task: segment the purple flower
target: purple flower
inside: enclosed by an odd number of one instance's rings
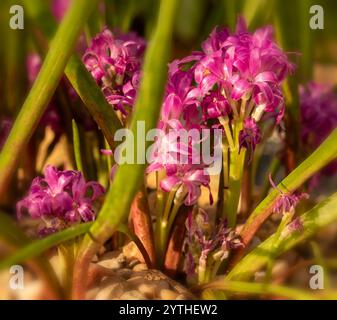
[[[243,244],[239,237],[234,230],[228,228],[226,220],[219,220],[216,224],[211,222],[207,213],[203,210],[199,208],[199,212],[194,216],[192,211],[191,211],[186,222],[187,236],[187,241],[188,249],[186,263],[186,270],[189,276],[193,275],[198,267],[199,270],[205,270],[207,264],[207,260],[211,255],[214,260],[224,260],[228,258],[230,251],[235,250],[243,246]]]
[[[38,54],[32,53],[27,56],[26,63],[27,72],[29,83],[32,85],[38,75],[39,72],[41,67],[42,62],[40,57]]]
[[[204,120],[213,119],[220,118],[218,117],[230,116],[231,112],[231,108],[229,104],[227,99],[223,96],[219,90],[217,90],[212,92],[204,98],[201,104]]]
[[[269,180],[273,188],[279,191],[280,192],[280,196],[276,202],[273,207],[273,212],[277,213],[282,214],[293,211],[301,200],[304,199],[308,199],[309,195],[308,194],[297,191],[290,193],[287,194],[280,190],[273,181],[271,175],[269,175]]]
[[[34,219],[40,219],[39,233],[43,234],[58,230],[63,229],[75,223],[93,221],[95,217],[94,201],[106,191],[99,183],[91,181],[86,183],[81,172],[69,170],[61,171],[52,166],[47,166],[44,171],[44,178],[38,177],[33,180],[27,195],[17,203],[17,212],[18,218],[22,218],[22,214],[26,212]]]
[[[58,22],[60,22],[67,11],[71,3],[71,1],[69,0],[53,0],[51,6],[52,13]]]
[[[160,183],[161,189],[167,192],[176,189],[180,199],[184,201],[185,205],[190,206],[194,205],[197,201],[201,193],[201,185],[209,189],[210,178],[205,170],[206,166],[200,163],[200,152],[196,147],[200,142],[200,137],[195,137],[191,136],[189,140],[182,138],[187,131],[181,131],[183,127],[182,123],[178,120],[172,119],[167,122],[167,125],[170,129],[168,133],[158,139],[154,145],[149,165],[147,169],[147,173],[159,170],[165,170],[166,176]],[[210,202],[212,202],[212,197],[210,192]]]
[[[298,217],[297,216],[294,220],[287,225],[287,228],[289,231],[290,232],[300,231],[303,230],[303,224],[300,218]]]
[[[256,121],[259,121],[264,112],[275,114],[277,122],[280,122],[284,112],[284,99],[282,94],[281,85],[286,76],[294,70],[294,66],[290,63],[286,54],[274,42],[272,28],[268,26],[257,30],[253,33],[249,33],[244,21],[240,19],[235,33],[231,34],[228,30],[215,28],[209,37],[202,45],[203,52],[195,52],[190,56],[175,62],[170,69],[169,82],[177,76],[182,78],[182,74],[186,74],[190,77],[191,72],[194,76],[195,84],[189,80],[184,82],[183,90],[186,98],[186,93],[194,99],[191,104],[191,99],[181,99],[171,110],[172,114],[181,113],[192,104],[197,108],[201,105],[204,117],[213,119],[224,114],[229,115],[232,108],[237,108],[234,102],[240,100],[246,101],[245,105]],[[167,108],[164,103],[163,118],[167,115]],[[168,90],[170,95],[176,93],[177,89],[172,93],[169,86]],[[182,92],[180,86],[178,91]]]
[[[261,140],[261,134],[260,129],[256,122],[253,118],[248,118],[244,120],[243,129],[240,131],[239,136],[239,151],[243,148],[247,149],[250,153],[250,159],[251,161],[253,151],[255,150],[257,144],[259,144]]]
[[[180,197],[184,199],[184,203],[186,206],[190,206],[194,205],[197,201],[201,194],[200,186],[204,186],[209,188],[210,178],[209,176],[205,174],[203,169],[192,168],[193,166],[184,165],[171,166],[171,172],[161,181],[160,185],[163,190],[167,192],[171,191],[174,188],[179,188],[178,191]],[[210,201],[212,204],[212,196]]]
[[[191,85],[193,80],[193,74],[190,72],[186,72],[178,70],[177,72],[173,73],[171,77],[169,77],[167,86],[166,91],[166,96],[162,108],[162,119],[164,123],[170,119],[179,119],[188,108],[190,105],[195,109],[195,105],[199,103],[197,99],[196,94]]]
[[[133,106],[138,88],[140,73],[145,47],[145,41],[141,38],[132,33],[126,35],[120,34],[115,35],[106,28],[102,32],[95,37],[83,57],[84,64],[95,80],[101,88],[107,100],[116,110],[120,110],[125,117],[128,114],[127,109]]]
[[[301,135],[302,143],[309,153],[310,152],[318,147],[335,128],[337,128],[337,97],[333,90],[332,86],[311,82],[304,86],[299,86],[301,114]],[[319,182],[321,173],[322,174],[331,176],[337,173],[337,161],[334,161],[321,171],[322,172],[314,176],[310,183],[310,187],[314,187]]]
[[[328,136],[331,131],[337,127],[337,97],[331,86],[319,84],[311,82],[304,86],[300,86],[299,90],[300,96],[302,140],[304,144],[312,148],[318,147],[324,139]]]

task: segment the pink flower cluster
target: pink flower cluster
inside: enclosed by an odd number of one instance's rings
[[[194,52],[189,56],[172,62],[169,67],[168,82],[164,99],[159,127],[167,131],[186,129],[221,128],[224,121],[231,124],[241,120],[244,124],[239,136],[239,149],[246,148],[252,153],[257,145],[261,140],[261,133],[258,123],[266,113],[275,118],[278,124],[284,115],[284,99],[282,94],[281,85],[286,76],[294,70],[294,66],[289,61],[287,56],[276,44],[273,39],[273,31],[271,27],[264,27],[252,33],[248,32],[245,23],[242,19],[238,22],[235,34],[231,34],[227,28],[215,28],[209,37],[202,45],[202,51]],[[178,184],[184,186],[188,196],[185,204],[192,205],[200,193],[200,185],[209,185],[209,177],[205,172],[203,164],[195,165],[163,162],[161,158],[169,159],[178,153],[178,158],[184,157],[192,158],[190,153],[193,149],[193,145],[201,142],[191,140],[188,145],[180,146],[180,152],[177,144],[166,148],[159,146],[158,150],[165,149],[166,153],[155,157],[149,171],[165,168],[166,176],[161,185],[165,192]],[[170,138],[160,140],[163,145],[170,143]]]
[[[87,49],[83,57],[83,61],[86,67],[102,90],[107,100],[115,109],[120,111],[124,117],[128,114],[129,109],[133,106],[135,99],[139,81],[143,55],[146,44],[144,40],[132,32],[126,35],[118,34],[114,35],[111,31],[105,29],[93,39],[91,45]]]
[[[33,180],[26,197],[17,203],[17,214],[20,219],[24,212],[28,213],[32,219],[38,219],[41,223],[39,227],[38,233],[43,236],[65,228],[75,223],[91,221],[95,219],[94,201],[105,192],[104,188],[98,183],[93,181],[86,182],[81,172],[69,170],[61,171],[52,166],[46,166],[44,173],[44,177],[37,177]]]

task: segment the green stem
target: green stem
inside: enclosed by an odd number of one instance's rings
[[[173,188],[169,193],[168,197],[166,201],[164,212],[162,218],[162,220],[167,221],[169,221],[168,220],[170,213],[173,201],[174,201],[175,193],[176,195],[177,188]]]
[[[278,285],[258,283],[255,283],[236,281],[217,280],[215,281],[201,287],[204,289],[203,295],[207,290],[222,290],[226,292],[235,294],[240,293],[244,294],[265,295],[271,295],[298,300],[316,300],[318,297],[306,291],[287,287]]]
[[[82,158],[81,153],[81,148],[79,132],[78,127],[75,120],[73,118],[72,122],[73,136],[73,142],[75,158],[77,170],[81,171],[84,174]]]
[[[77,39],[90,14],[98,3],[98,0],[88,1],[78,0],[74,0],[69,10],[57,31],[56,35],[51,43],[50,48],[38,76],[23,105],[0,155],[0,194],[4,194],[19,163],[22,153],[39,122],[51,98],[55,91],[64,71],[65,67],[75,45]]]
[[[40,240],[36,240],[19,250],[14,254],[0,262],[0,270],[7,267],[27,260],[38,256],[47,250],[62,243],[75,238],[87,232],[92,225],[92,223],[86,223],[80,224],[68,228],[62,231],[55,233]]]
[[[293,213],[287,212],[285,212],[282,217],[281,221],[276,231],[275,236],[275,241],[272,249],[270,261],[269,259],[267,266],[267,270],[265,278],[265,283],[271,282],[270,281],[272,275],[272,271],[275,261],[276,258],[275,253],[276,253],[278,249],[277,244],[280,239],[282,232],[286,226],[291,220],[293,216]]]
[[[286,227],[279,238],[274,234],[249,253],[239,261],[226,277],[229,280],[241,280],[248,279],[256,272],[266,265],[271,258],[271,254],[273,251],[273,257],[276,257],[287,251],[312,236],[322,228],[336,221],[337,221],[337,192],[317,205],[299,218],[302,225],[302,230],[290,232]]]
[[[241,150],[239,154],[239,133],[242,127],[242,122],[235,123],[234,131],[235,147],[230,149],[229,177],[229,183],[227,193],[226,191],[227,198],[224,204],[224,208],[223,217],[227,216],[229,227],[235,227],[239,203],[241,192],[242,178],[245,160],[245,150]]]
[[[62,287],[63,287],[66,294],[69,295],[70,293],[71,292],[72,280],[74,269],[75,249],[75,245],[74,241],[68,241],[63,243],[58,246],[58,256],[60,261],[62,272],[61,271],[62,277]],[[69,296],[67,297],[70,298]]]
[[[219,118],[219,120],[225,131],[225,134],[229,144],[230,148],[230,149],[234,150],[235,149],[235,145],[232,134],[229,124],[229,119]]]
[[[160,236],[159,250],[161,254],[162,258],[163,259],[159,262],[162,263],[167,249],[168,244],[169,236],[170,235],[173,223],[180,208],[182,203],[178,202],[175,202],[171,211],[168,214],[166,218],[164,213],[164,215],[160,222],[159,229],[157,232],[159,232]],[[170,202],[171,203],[170,199],[168,199],[166,203]],[[173,194],[175,195],[175,190]],[[171,208],[171,206],[168,207]],[[169,197],[170,198],[171,194]]]

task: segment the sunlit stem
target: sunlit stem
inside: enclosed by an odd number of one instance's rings
[[[173,188],[169,193],[166,203],[164,213],[163,212],[162,220],[163,220],[167,221],[169,217],[170,213],[170,212],[172,205],[177,189],[178,188]]]
[[[161,189],[160,184],[160,183],[165,176],[165,171],[161,170],[162,171],[156,171],[156,185],[157,189],[156,196],[156,216],[155,237],[155,243],[156,255],[159,262],[159,264],[161,264],[163,259],[163,254],[161,246],[161,227],[164,209],[165,198],[165,194],[163,190]]]
[[[159,200],[162,200],[161,208],[158,208],[156,226],[155,232],[156,246],[156,252],[159,263],[159,265],[162,265],[165,256],[165,252],[167,247],[167,243],[170,230],[170,223],[172,215],[176,216],[176,212],[179,208],[177,209],[174,203],[175,196],[176,194],[177,188],[173,188],[169,193],[165,205],[164,209],[164,195],[162,194],[163,198]],[[159,189],[161,187],[158,185]]]
[[[275,239],[274,243],[272,247],[271,257],[268,262],[267,266],[267,270],[265,278],[265,282],[268,283],[271,278],[272,274],[272,270],[275,262],[275,256],[274,252],[276,252],[278,242],[282,235],[282,232],[287,225],[292,219],[294,212],[284,212],[280,223],[275,234]]]
[[[246,99],[242,99],[240,110],[240,120],[242,120],[243,121],[245,117],[246,107],[247,101]]]
[[[76,247],[76,243],[73,239],[63,243],[58,246],[58,256],[61,267],[62,272],[61,273],[61,277],[62,285],[66,294],[71,292],[72,286],[73,269],[76,253],[77,245]]]
[[[247,108],[245,108],[245,117],[250,117],[251,114],[255,105],[254,99],[251,99]]]
[[[233,149],[235,148],[235,146],[232,133],[230,128],[229,123],[228,117],[226,118],[221,117],[220,116],[219,121],[223,127],[225,131],[225,134],[229,144],[230,148]]]
[[[160,235],[159,241],[160,254],[161,260],[159,260],[160,264],[162,264],[164,260],[165,255],[168,243],[169,236],[175,219],[178,212],[182,204],[182,202],[178,201],[174,201],[174,203],[171,211],[169,212],[167,217],[163,217],[163,219],[161,219],[159,227],[160,227],[159,233]],[[170,194],[167,201],[168,203],[170,199]]]
[[[227,217],[229,227],[235,227],[239,203],[241,192],[242,178],[245,160],[245,151],[243,148],[239,153],[239,133],[243,125],[242,121],[240,121],[235,124],[234,129],[234,147],[229,149],[230,153],[229,168],[229,179],[228,190],[226,190],[226,200],[223,207],[223,217]]]

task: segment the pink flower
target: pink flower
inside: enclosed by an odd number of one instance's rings
[[[216,224],[212,224],[207,213],[205,211],[200,209],[198,213],[194,216],[192,210],[189,214],[186,223],[188,252],[186,262],[186,271],[189,276],[193,276],[197,268],[202,270],[206,269],[208,256],[212,255],[213,259],[219,260],[223,260],[227,259],[231,251],[243,247],[243,243],[235,231],[227,227],[227,224],[226,220],[219,220]]]
[[[337,97],[331,86],[311,82],[304,86],[299,86],[301,113],[301,127],[302,131],[301,134],[303,143],[313,149],[319,146],[324,139],[331,133],[333,129],[337,128]]]
[[[250,159],[252,158],[252,154],[256,147],[256,145],[260,143],[261,139],[261,133],[259,128],[255,120],[251,118],[248,118],[244,120],[244,122],[243,129],[240,131],[239,136],[239,151],[243,148],[247,149],[250,153]]]
[[[58,22],[60,22],[68,9],[71,3],[71,0],[52,0],[51,9],[52,13]]]
[[[38,177],[34,179],[26,196],[17,203],[17,215],[21,219],[23,212],[27,212],[33,219],[38,219],[41,221],[39,233],[43,234],[62,229],[74,223],[91,221],[95,219],[94,201],[105,192],[104,188],[97,182],[86,182],[80,172],[71,170],[65,171],[60,171],[52,166],[47,166],[44,171],[44,178]]]
[[[273,207],[273,212],[277,213],[282,214],[293,211],[301,200],[309,198],[309,194],[303,193],[297,191],[290,193],[285,193],[277,187],[275,183],[273,181],[271,175],[269,175],[269,180],[273,188],[276,189],[280,192],[280,197],[276,202]]]
[[[210,178],[209,176],[205,174],[203,169],[198,169],[192,166],[186,165],[178,166],[171,166],[171,172],[161,181],[160,185],[163,190],[167,192],[171,191],[174,188],[179,188],[178,191],[179,193],[183,194],[184,201],[184,205],[191,206],[198,202],[197,201],[201,194],[200,186],[204,186],[209,188]],[[212,200],[209,201],[212,202]]]
[[[184,199],[185,205],[190,206],[196,203],[201,193],[200,187],[203,186],[209,188],[210,177],[205,172],[206,166],[201,163],[200,152],[196,147],[200,142],[200,138],[192,137],[185,142],[182,134],[187,132],[178,131],[184,128],[182,124],[179,120],[172,119],[167,122],[169,130],[163,137],[159,137],[155,144],[147,171],[148,173],[162,169],[166,171],[166,177],[161,181],[160,185],[163,190],[168,192],[175,188],[179,191],[180,197]]]
[[[93,39],[91,44],[84,54],[83,59],[85,66],[92,75],[102,90],[109,103],[122,112],[125,117],[127,114],[127,107],[132,107],[134,103],[138,86],[140,76],[140,72],[145,48],[145,41],[132,33],[125,35],[115,35],[106,28]]]
[[[227,100],[231,107],[231,100],[237,101],[241,99],[252,101],[254,107],[259,107],[262,111],[276,113],[278,123],[283,115],[284,105],[284,100],[281,88],[281,84],[285,77],[294,70],[294,66],[288,60],[287,56],[276,44],[273,39],[273,31],[271,27],[266,27],[259,29],[253,33],[249,33],[243,20],[241,19],[234,34],[225,29],[214,29],[210,36],[202,45],[203,51],[198,54],[194,53],[190,59],[185,58],[185,61],[194,61],[193,70],[196,83],[196,88],[188,90],[198,92],[199,101],[203,99],[216,88]]]

